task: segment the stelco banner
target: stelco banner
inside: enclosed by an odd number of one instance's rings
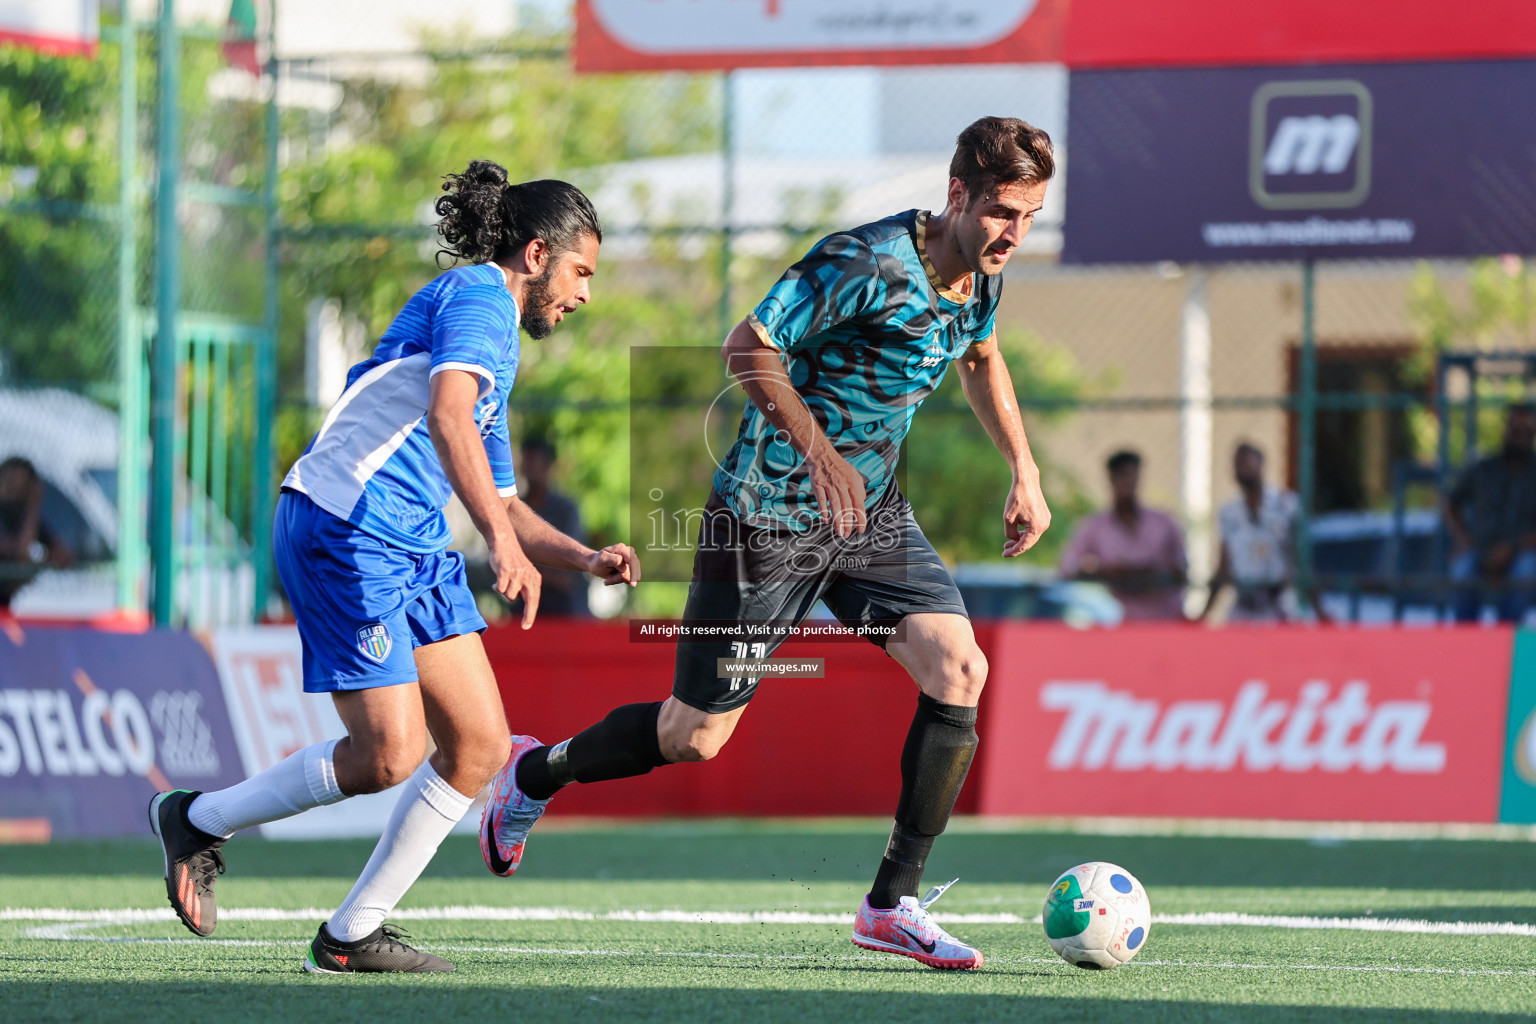
[[[753,66],[1038,62],[1058,59],[1067,0],[789,0],[576,0],[576,66],[583,73],[677,69],[703,70]]]
[[[131,635],[60,629],[12,629],[0,634],[0,820],[10,823],[6,830],[38,838],[104,836],[147,833],[146,804],[156,792],[172,788],[217,789],[244,779],[217,673],[207,652],[189,635],[165,632]]]
[[[1445,257],[1536,252],[1536,106],[1536,61],[1074,72],[1070,80],[1067,181],[1063,260],[1074,262],[1206,261],[1362,257]]]
[[[1512,637],[1507,630],[1271,630],[1238,628],[1215,632],[1124,627],[1090,634],[1050,629],[1004,629],[990,661],[979,808],[983,814],[1074,815],[1386,821],[1492,822],[1497,819]]]

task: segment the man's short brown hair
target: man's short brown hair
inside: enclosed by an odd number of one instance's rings
[[[977,120],[961,132],[957,139],[957,147],[950,166],[950,176],[961,180],[967,189],[968,203],[973,203],[995,187],[1010,184],[1034,184],[1047,181],[1054,175],[1055,167],[1053,146],[1048,133],[1017,118],[988,116]]]

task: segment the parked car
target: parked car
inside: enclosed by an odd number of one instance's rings
[[[0,461],[17,455],[30,460],[45,485],[41,517],[49,532],[69,548],[73,561],[69,568],[45,567],[13,597],[10,610],[19,617],[60,618],[93,618],[118,608],[116,564],[118,536],[118,418],[116,413],[80,395],[60,389],[0,389]],[[193,571],[183,567],[179,575],[178,600],[181,612],[197,625],[250,620],[253,601],[253,574],[247,558],[238,564]],[[234,538],[236,530],[205,496],[199,507],[205,519],[218,525],[208,532]],[[184,539],[191,537],[191,516],[181,524]]]
[[[1058,620],[1078,627],[1118,625],[1124,616],[1119,603],[1102,584],[1061,580],[1054,571],[1015,563],[972,563],[957,565],[953,575],[969,613],[975,619],[1005,619]]]
[[[1444,617],[1446,599],[1443,589],[1443,525],[1438,511],[1418,508],[1405,512],[1400,535],[1392,513],[1371,511],[1331,513],[1317,516],[1311,525],[1312,565],[1320,584],[1319,603],[1334,620],[1384,624],[1400,618],[1408,622],[1436,622]]]

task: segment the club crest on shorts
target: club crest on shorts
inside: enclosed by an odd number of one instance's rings
[[[362,653],[378,662],[383,662],[392,650],[392,639],[387,627],[382,623],[375,623],[360,628],[357,633],[357,646]]]

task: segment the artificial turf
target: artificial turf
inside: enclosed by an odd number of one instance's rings
[[[949,926],[985,950],[987,965],[972,974],[943,973],[851,946],[848,924],[819,917],[853,913],[883,846],[881,822],[667,824],[537,831],[518,877],[503,881],[484,872],[473,838],[453,837],[402,905],[402,921],[417,941],[458,964],[454,975],[317,977],[299,972],[302,951],[320,919],[301,912],[338,903],[370,850],[366,842],[277,843],[239,837],[225,848],[230,871],[218,884],[222,921],[214,940],[196,940],[172,921],[27,919],[30,907],[78,911],[165,908],[158,848],[138,841],[0,848],[0,983],[7,1020],[387,1020],[817,1022],[917,1020],[1329,1021],[1526,1020],[1536,1008],[1536,936],[1409,933],[1157,922],[1133,965],[1111,972],[1081,972],[1055,959],[1037,922],[970,921]],[[1084,860],[1113,860],[1141,877],[1157,915],[1217,912],[1536,925],[1536,859],[1528,842],[1483,840],[1328,840],[974,831],[963,824],[939,842],[927,881],[961,880],[934,909],[948,914],[1034,916],[1053,877]],[[796,911],[817,919],[807,923],[656,921],[644,911]],[[513,908],[538,910],[543,920],[482,919]],[[276,919],[248,919],[257,907]]]

